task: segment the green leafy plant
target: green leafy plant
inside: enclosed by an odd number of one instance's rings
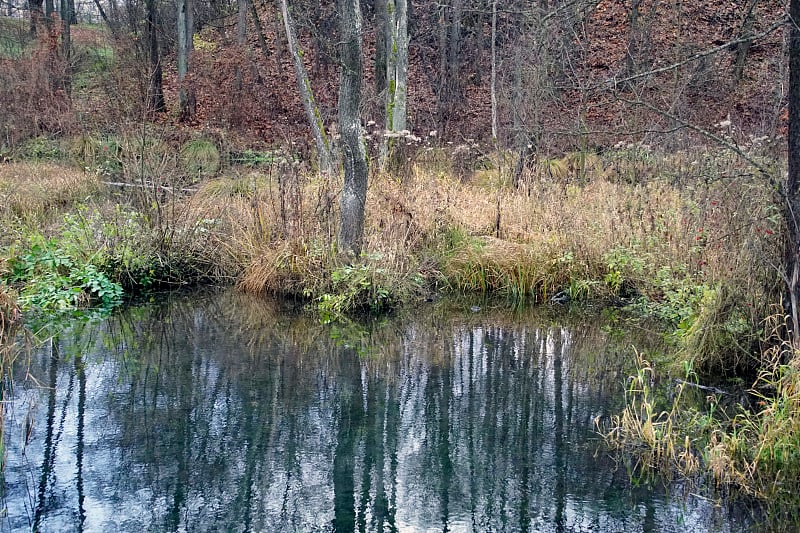
[[[39,236],[34,236],[32,245],[23,252],[12,259],[8,282],[21,287],[18,300],[21,307],[43,311],[62,311],[94,306],[112,308],[121,302],[123,291],[120,285],[111,281],[106,274],[90,263],[78,263],[64,250],[60,248],[56,239],[46,240]]]

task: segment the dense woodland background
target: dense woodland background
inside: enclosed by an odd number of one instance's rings
[[[485,152],[492,139],[492,94],[493,34],[498,145],[526,156],[532,153],[558,155],[573,150],[601,150],[619,143],[640,143],[673,151],[707,140],[694,126],[739,144],[768,143],[786,133],[787,27],[782,24],[785,5],[774,0],[667,2],[655,0],[481,1],[409,2],[409,69],[408,128],[420,138]],[[145,120],[179,125],[174,134],[181,138],[189,129],[222,136],[237,145],[293,146],[299,152],[311,151],[306,120],[298,93],[278,1],[188,0],[192,37],[185,85],[197,106],[181,113],[177,71],[178,3],[155,0],[113,0],[64,6],[7,0],[0,24],[0,101],[4,102],[2,144],[7,152],[32,137],[127,129]],[[338,56],[339,29],[335,2],[292,1],[291,9],[314,94],[327,129],[335,133],[339,65]],[[362,1],[364,66],[362,117],[368,133],[381,130],[384,122],[386,0]],[[162,67],[165,108],[153,104],[153,66]],[[58,14],[74,9],[76,25],[63,25]]]

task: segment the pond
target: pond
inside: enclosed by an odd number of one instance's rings
[[[164,301],[129,308],[98,324],[70,324],[32,354],[29,366],[17,369],[14,398],[6,406],[7,461],[0,531],[166,531],[349,531],[740,531],[749,526],[733,509],[679,488],[631,484],[626,470],[603,450],[594,421],[620,409],[624,381],[633,359],[632,346],[649,342],[641,335],[619,330],[597,317],[574,319],[546,309],[513,312],[442,302],[414,311],[413,316],[327,326],[265,300],[225,291],[216,293],[172,296]]]

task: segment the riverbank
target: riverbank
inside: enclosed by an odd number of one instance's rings
[[[781,216],[772,185],[735,157],[713,152],[657,154],[640,145],[596,154],[566,154],[563,158],[531,160],[514,185],[515,168],[508,153],[480,155],[466,167],[442,149],[420,149],[393,174],[375,173],[371,178],[367,201],[364,254],[347,262],[336,253],[339,180],[319,176],[285,153],[249,158],[250,164],[220,163],[220,155],[206,145],[195,144],[192,159],[208,162],[189,171],[187,160],[169,156],[165,144],[150,144],[99,143],[79,168],[63,159],[13,162],[0,166],[1,221],[8,230],[1,239],[0,275],[29,320],[60,313],[84,312],[107,313],[127,297],[153,289],[199,284],[234,285],[247,292],[297,299],[322,321],[343,321],[355,313],[385,311],[435,297],[439,292],[492,294],[506,297],[511,304],[599,300],[661,323],[673,353],[658,365],[658,374],[717,385],[759,378],[754,389],[764,403],[754,411],[722,413],[713,401],[705,414],[681,408],[680,394],[654,400],[652,366],[642,357],[640,377],[630,381],[628,410],[602,428],[617,448],[657,454],[640,464],[691,475],[710,472],[717,481],[765,499],[791,493],[792,446],[800,411],[792,368],[796,358],[771,336],[764,317],[782,315],[772,304],[780,301]]]

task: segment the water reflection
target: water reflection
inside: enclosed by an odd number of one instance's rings
[[[632,339],[617,342],[595,325],[569,325],[540,317],[474,316],[432,312],[414,319],[334,329],[280,312],[266,304],[231,292],[203,297],[178,297],[163,305],[134,308],[98,326],[73,326],[35,353],[29,370],[41,386],[20,374],[14,403],[9,405],[4,530],[69,531],[651,531],[724,531],[741,529],[726,512],[694,496],[628,487],[627,478],[597,448],[592,421],[617,403],[622,372]]]

